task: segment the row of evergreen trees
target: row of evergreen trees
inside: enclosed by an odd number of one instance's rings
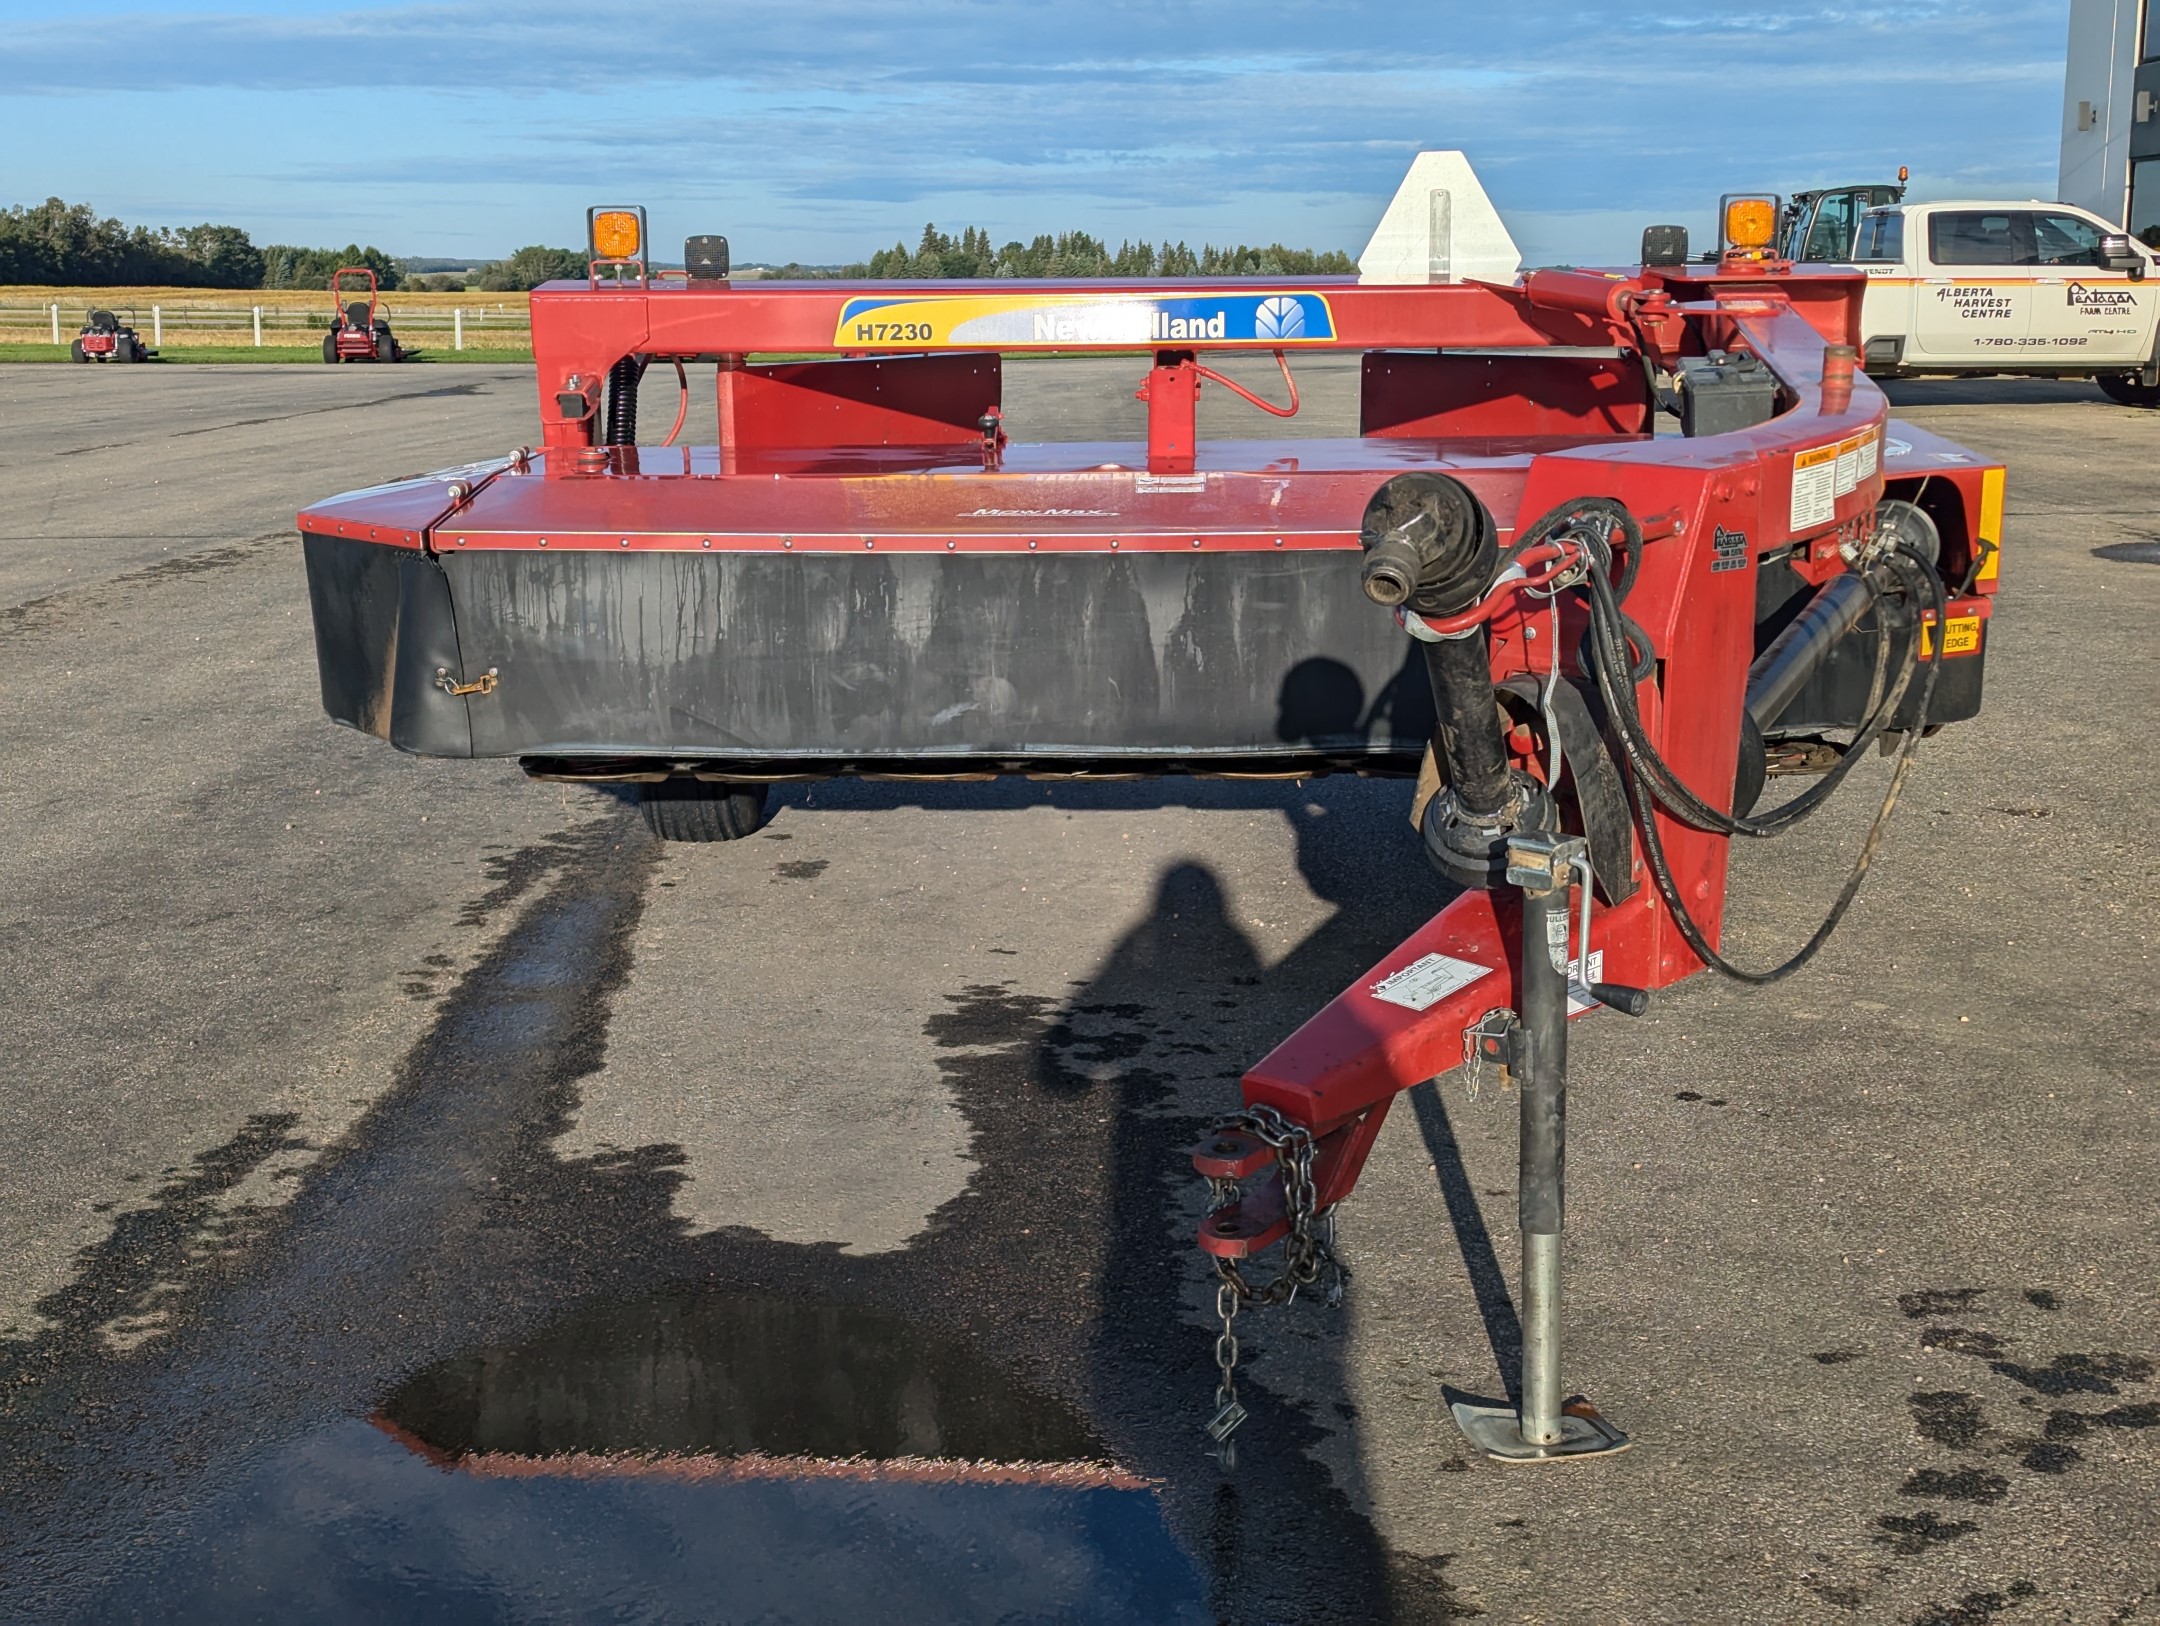
[[[374,248],[351,244],[342,250],[280,245],[256,246],[241,228],[212,224],[175,228],[129,227],[114,217],[99,217],[91,206],[49,197],[43,204],[0,209],[0,284],[104,286],[171,286],[236,289],[322,288],[340,265],[371,265],[384,287],[395,287],[401,275],[393,258]]]
[[[92,206],[51,198],[41,205],[0,209],[0,285],[91,286],[147,286],[320,291],[340,267],[372,267],[382,289],[396,289],[409,280],[403,263],[375,247],[350,244],[341,249],[276,244],[257,246],[241,228],[210,224],[179,228],[129,227],[117,219],[97,216]],[[583,276],[587,263],[579,251],[531,246],[484,267],[462,285],[490,291],[523,291],[552,278]]]
[[[1353,258],[1339,250],[1290,249],[1282,245],[1190,248],[1186,243],[1121,242],[1114,251],[1102,240],[1082,231],[1039,235],[1026,244],[1014,240],[996,248],[986,230],[968,226],[956,238],[929,224],[912,251],[903,242],[873,254],[866,263],[820,270],[791,264],[774,274],[784,277],[836,277],[886,279],[986,279],[990,278],[1294,276],[1353,272]]]
[[[0,284],[293,289],[322,289],[339,266],[372,266],[384,290],[400,287],[405,272],[398,261],[372,246],[349,245],[342,249],[254,244],[240,228],[212,224],[152,229],[97,216],[91,206],[51,198],[41,205],[0,209]],[[839,268],[783,267],[778,276],[895,279],[980,279],[1018,277],[1179,277],[1284,276],[1350,272],[1355,267],[1347,253],[1286,248],[1282,245],[1224,248],[1122,241],[1115,250],[1085,231],[1047,234],[994,247],[988,231],[968,226],[955,238],[930,224],[913,250],[899,242],[862,263]],[[534,245],[485,267],[466,285],[491,292],[529,289],[544,280],[583,275],[586,261],[578,251]]]

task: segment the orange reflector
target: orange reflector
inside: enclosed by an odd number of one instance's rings
[[[1777,212],[1775,200],[1764,197],[1736,197],[1728,200],[1725,205],[1724,236],[1728,247],[1746,250],[1765,249],[1774,242]]]
[[[641,246],[640,220],[637,211],[612,209],[597,211],[591,219],[591,246],[594,259],[610,260],[636,258]]]
[[[1999,580],[1999,555],[2002,529],[2005,487],[2005,469],[1991,468],[1982,472],[1980,515],[1977,532],[1979,538],[1996,544],[1995,549],[1989,551],[1975,577],[1976,582]]]

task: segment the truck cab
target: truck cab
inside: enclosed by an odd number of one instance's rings
[[[2080,208],[2035,200],[2022,202],[1956,201],[1876,207],[1862,215],[1850,257],[1869,277],[1863,308],[1864,366],[1875,376],[1972,373],[2016,373],[2054,377],[2095,377],[2112,397],[2129,405],[2160,406],[2160,368],[2155,368],[2155,334],[2160,325],[2160,286],[2150,276],[2155,256],[2116,227]]]

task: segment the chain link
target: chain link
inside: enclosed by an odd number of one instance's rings
[[[1318,1148],[1310,1131],[1285,1119],[1275,1108],[1257,1104],[1216,1124],[1213,1133],[1240,1131],[1251,1134],[1275,1151],[1289,1227],[1281,1270],[1264,1284],[1249,1283],[1236,1260],[1218,1255],[1216,1310],[1223,1326],[1214,1351],[1219,1374],[1215,1411],[1206,1429],[1225,1468],[1235,1467],[1235,1446],[1230,1436],[1247,1415],[1236,1394],[1235,1371],[1239,1351],[1234,1318],[1245,1305],[1291,1304],[1300,1290],[1327,1279],[1324,1296],[1330,1308],[1341,1305],[1348,1273],[1335,1253],[1335,1209],[1317,1212],[1317,1186],[1312,1172]],[[1237,1181],[1211,1178],[1210,1214],[1241,1200]]]

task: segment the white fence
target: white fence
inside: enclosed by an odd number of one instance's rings
[[[327,333],[332,319],[327,297],[305,305],[290,302],[247,305],[180,302],[143,306],[111,301],[101,305],[146,336],[153,347],[164,344],[168,336],[198,343],[288,347]],[[381,313],[406,345],[491,349],[530,347],[529,313],[522,299],[445,306],[381,301]],[[65,343],[75,336],[93,305],[79,296],[66,302],[0,302],[0,341]]]

